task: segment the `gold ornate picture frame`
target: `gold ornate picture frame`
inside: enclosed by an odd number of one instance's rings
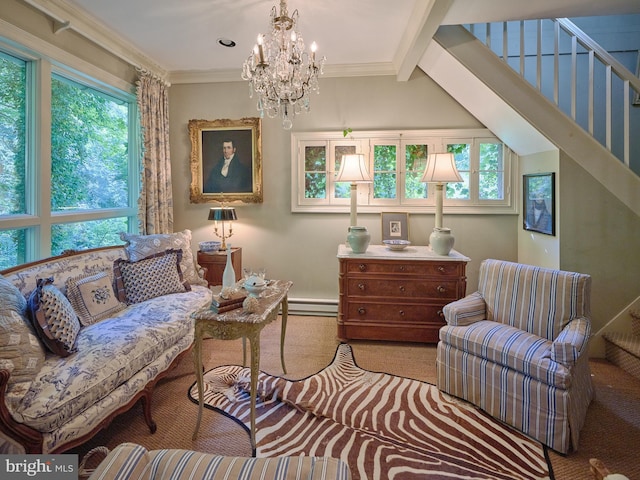
[[[250,203],[262,203],[263,199],[261,136],[261,120],[256,117],[234,120],[226,119],[210,120],[192,119],[188,124],[191,147],[190,168],[191,174],[190,203],[231,203],[235,202]]]

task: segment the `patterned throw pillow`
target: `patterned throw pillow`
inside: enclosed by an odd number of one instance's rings
[[[109,317],[118,312],[126,308],[126,304],[120,302],[114,293],[111,278],[106,272],[99,272],[92,275],[83,275],[71,278],[66,281],[66,295],[78,316],[81,325],[85,326],[90,325]]]
[[[31,382],[42,366],[45,356],[44,348],[29,325],[21,315],[13,310],[0,311],[0,369],[5,369],[10,371],[9,385],[21,382]]]
[[[37,286],[31,294],[28,303],[28,310],[34,329],[47,348],[52,352],[62,357],[66,357],[75,351],[75,341],[80,330],[80,324],[77,316],[69,301],[60,290],[53,285],[53,277],[37,279]]]
[[[26,310],[26,300],[18,288],[13,283],[0,274],[0,305],[2,305],[3,309],[10,309],[20,314],[24,314]]]
[[[168,234],[135,235],[124,232],[120,232],[120,238],[126,242],[125,248],[130,261],[135,262],[143,259],[155,254],[164,252],[169,249],[182,250],[183,254],[181,262],[181,269],[185,278],[190,284],[208,286],[207,281],[199,276],[196,271],[194,258],[191,247],[192,234],[190,230],[186,229],[181,232]]]
[[[169,250],[156,254],[135,262],[119,259],[114,262],[114,271],[116,283],[117,295],[119,300],[128,304],[138,303],[153,298],[164,295],[183,292],[191,290],[189,282],[184,280],[180,266],[182,255],[181,250]]]

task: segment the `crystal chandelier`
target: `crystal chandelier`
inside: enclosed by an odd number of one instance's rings
[[[316,62],[316,44],[312,42],[310,54],[306,52],[302,35],[295,29],[298,18],[298,9],[289,18],[286,0],[280,0],[280,13],[277,14],[275,5],[271,12],[271,32],[266,35],[258,35],[257,42],[252,52],[243,65],[242,80],[249,80],[250,96],[257,95],[257,108],[262,119],[265,111],[269,118],[281,117],[283,128],[292,129],[294,115],[309,111],[309,94],[313,91],[319,92],[318,75],[322,73],[325,57]]]

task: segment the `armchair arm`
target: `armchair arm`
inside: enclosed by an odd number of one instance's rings
[[[553,341],[551,351],[551,360],[566,365],[574,365],[587,346],[590,336],[591,327],[590,320],[584,317],[580,317],[571,321],[560,333]]]
[[[443,309],[445,319],[448,325],[453,326],[467,326],[478,321],[486,320],[486,303],[478,291],[459,300],[447,304]]]

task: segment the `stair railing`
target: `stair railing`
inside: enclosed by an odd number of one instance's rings
[[[640,133],[640,111],[632,112],[631,105],[640,103],[640,79],[567,18],[464,25],[468,30],[524,78],[590,134],[626,165],[630,169],[630,132]],[[604,112],[604,125],[601,117],[599,112]],[[535,42],[530,41],[531,37],[535,37]],[[581,94],[586,89],[587,95]],[[568,55],[571,61],[566,61]]]

